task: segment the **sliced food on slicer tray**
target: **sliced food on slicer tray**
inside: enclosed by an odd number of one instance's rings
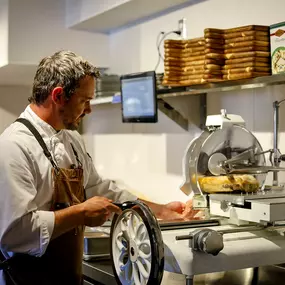
[[[214,193],[242,191],[243,192],[254,192],[258,191],[260,185],[258,181],[254,176],[245,174],[244,175],[214,176],[207,176],[198,178],[199,183],[202,190],[203,191],[210,194]]]

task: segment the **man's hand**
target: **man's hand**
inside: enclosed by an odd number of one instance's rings
[[[68,207],[64,209],[58,210],[54,212],[55,220],[54,228],[52,236],[52,240],[63,234],[79,226],[85,225],[88,226],[100,226],[110,217],[112,213],[121,214],[121,209],[113,204],[111,200],[103,197],[94,197],[89,199],[82,203]]]
[[[186,220],[196,220],[201,218],[194,217],[201,211],[195,210],[193,210],[193,203],[192,199],[191,199],[186,202],[184,210],[182,214],[185,221]]]
[[[191,220],[198,219],[194,216],[200,211],[193,210],[192,205],[192,200],[189,200],[186,204],[184,203],[175,201],[164,205],[153,203],[148,201],[142,200],[145,203],[151,208],[154,213],[156,217],[156,218],[164,220]]]
[[[167,209],[175,212],[181,214],[184,212],[186,205],[185,203],[174,201],[176,202],[171,202],[165,205],[165,206]]]
[[[113,213],[119,214],[122,212],[120,208],[112,203],[112,200],[108,199],[104,197],[99,197],[95,196],[85,201],[81,206],[82,206],[82,210],[84,214],[84,225],[92,227],[95,226],[99,226],[105,223],[112,214]]]
[[[192,200],[189,200],[186,204],[178,201],[172,202],[169,203],[164,206],[161,213],[162,219],[171,220],[175,220],[179,219],[184,220],[196,220],[195,215],[200,211],[193,210],[192,204]]]

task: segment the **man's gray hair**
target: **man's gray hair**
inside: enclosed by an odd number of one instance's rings
[[[69,100],[72,95],[77,87],[79,87],[79,81],[86,76],[92,76],[96,78],[100,77],[100,73],[97,68],[81,57],[70,51],[60,51],[50,56],[46,57],[41,60],[38,66],[34,79],[32,95],[29,99],[29,102],[39,105],[45,102],[52,90],[56,87],[62,87],[64,91],[66,99]]]

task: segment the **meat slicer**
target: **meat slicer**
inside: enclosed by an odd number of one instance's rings
[[[205,219],[192,221],[158,222],[148,207],[140,201],[127,202],[119,206],[124,210],[120,215],[113,218],[111,229],[111,256],[114,273],[118,284],[139,285],[161,284],[164,270],[185,276],[186,285],[194,284],[194,276],[200,274],[285,263],[285,222],[285,194],[282,188],[267,189],[264,184],[267,172],[285,171],[283,167],[266,165],[265,154],[274,155],[272,150],[264,151],[256,138],[245,126],[245,122],[240,116],[227,114],[223,109],[221,114],[207,117],[206,130],[188,145],[183,160],[183,172],[184,180],[180,189],[187,195],[193,194],[193,207],[199,209],[205,213]],[[214,181],[213,188],[210,182],[202,184],[204,178]],[[228,182],[220,184],[214,183],[219,180]]]
[[[272,165],[267,167],[265,156],[266,152],[270,154],[269,160],[272,161],[274,150],[263,151],[262,147],[256,138],[245,126],[244,120],[239,115],[228,115],[225,110],[222,110],[220,115],[208,116],[206,122],[207,129],[197,138],[196,138],[188,145],[183,158],[183,175],[184,179],[181,189],[184,193],[188,195],[193,191],[193,207],[197,209],[203,208],[209,210],[211,216],[215,215],[230,218],[230,222],[239,224],[244,222],[269,223],[281,220],[284,220],[285,208],[280,204],[281,198],[285,199],[285,192],[282,187],[271,187],[267,189],[264,184],[267,173],[272,172],[284,171],[285,168]],[[206,180],[205,186],[201,184],[203,180]]]

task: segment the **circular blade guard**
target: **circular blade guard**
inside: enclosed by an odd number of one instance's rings
[[[199,184],[198,178],[204,176],[213,176],[209,169],[209,160],[212,161],[217,161],[215,157],[224,157],[229,159],[249,149],[253,149],[254,153],[261,153],[262,149],[261,145],[252,133],[244,127],[237,125],[233,125],[232,127],[228,128],[219,129],[212,132],[204,131],[198,139],[193,142],[193,148],[192,146],[189,162],[189,172],[192,191],[193,189],[194,194],[203,194]],[[261,166],[265,165],[265,158],[264,154],[255,156],[255,161],[254,166]],[[263,185],[266,175],[255,175],[261,185]],[[220,167],[211,165],[210,168],[217,170]],[[213,154],[215,159],[210,160]]]

